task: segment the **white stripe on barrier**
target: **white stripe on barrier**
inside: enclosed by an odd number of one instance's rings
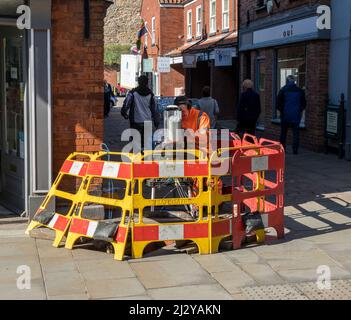
[[[73,162],[72,166],[69,171],[70,174],[75,175],[79,175],[80,172],[84,164],[85,163],[79,162]]]
[[[101,175],[103,177],[114,177],[114,178],[118,177],[119,170],[120,166],[120,164],[116,163],[111,163],[105,162],[103,166],[102,172]]]
[[[251,172],[264,171],[268,170],[268,156],[265,156],[261,157],[256,157],[252,158],[251,163]]]
[[[229,221],[230,229],[230,235],[234,234],[232,232],[232,222],[233,222],[231,217]]]
[[[174,162],[160,162],[159,165],[159,176],[162,177],[180,177],[184,176],[184,163],[182,162],[178,162],[172,161]]]
[[[96,221],[92,221],[88,223],[90,224],[89,225],[88,228],[87,233],[86,235],[90,237],[93,237],[95,232],[98,225],[98,222]]]
[[[261,217],[264,227],[267,228],[269,227],[268,214],[261,214]]]
[[[159,240],[172,240],[183,239],[184,237],[184,225],[179,225],[165,226],[161,226],[160,224],[159,229]]]
[[[55,214],[48,225],[49,228],[54,228],[54,226],[59,216],[56,214]]]

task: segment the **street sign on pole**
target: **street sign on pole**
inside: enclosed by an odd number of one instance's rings
[[[158,57],[158,65],[157,63],[158,68],[158,72],[161,73],[168,73],[172,70],[170,70],[171,59],[168,57]]]

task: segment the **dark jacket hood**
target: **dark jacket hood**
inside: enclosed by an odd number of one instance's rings
[[[143,87],[139,86],[133,90],[139,94],[139,95],[143,96],[147,96],[153,93],[152,92],[148,87]]]

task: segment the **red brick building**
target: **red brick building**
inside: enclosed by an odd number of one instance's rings
[[[152,72],[148,72],[154,91],[156,95],[170,96],[174,96],[176,88],[184,87],[184,71],[181,65],[172,65],[169,73],[159,73],[157,67],[158,57],[164,56],[173,49],[182,45],[183,41],[183,0],[142,0],[141,17],[145,22],[148,32],[143,38],[143,45],[146,49],[147,54],[149,58],[153,59],[153,68]]]
[[[25,212],[30,215],[34,213],[50,188],[57,173],[65,158],[72,152],[93,152],[99,150],[99,146],[103,139],[103,82],[104,72],[103,55],[104,47],[103,30],[105,13],[110,1],[102,0],[56,0],[36,1],[13,0],[0,2],[0,36],[2,40],[0,46],[2,60],[0,64],[0,102],[2,120],[10,115],[14,119],[7,122],[3,129],[6,134],[1,136],[1,169],[0,200],[2,204],[19,213]],[[31,12],[31,25],[21,31],[16,25],[18,16],[16,12],[19,5],[27,5]]]
[[[212,96],[218,100],[222,118],[233,118],[237,96],[236,92],[238,87],[237,77],[238,71],[237,66],[238,62],[236,45],[237,41],[237,0],[212,0],[208,1],[198,0],[144,0],[142,4],[141,15],[147,25],[149,31],[146,42],[148,56],[154,57],[154,91],[158,94],[166,96],[174,96],[177,92],[176,88],[185,87],[187,96],[200,99],[203,86],[207,85],[211,87]],[[170,57],[171,69],[170,73],[157,74],[157,56],[165,56]]]
[[[295,75],[299,86],[306,90],[307,108],[300,126],[302,127],[301,145],[313,150],[322,151],[324,144],[324,127],[325,109],[328,99],[328,75],[330,30],[319,30],[316,25],[317,17],[317,7],[322,4],[329,4],[329,1],[319,1],[299,0],[294,1],[286,0],[280,0],[278,8],[275,1],[267,1],[247,0],[240,0],[240,81],[249,78],[255,82],[256,90],[261,94],[262,113],[258,126],[264,136],[279,139],[280,125],[279,113],[276,109],[276,98],[280,88],[285,85],[286,77],[291,74]]]

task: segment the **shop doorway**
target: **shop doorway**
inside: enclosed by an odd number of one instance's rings
[[[25,56],[24,53],[24,32],[14,27],[0,26],[0,113],[1,117],[0,128],[0,204],[16,213],[22,213],[25,209],[25,148],[24,125],[24,105],[25,97],[24,88],[25,84],[24,71]]]

